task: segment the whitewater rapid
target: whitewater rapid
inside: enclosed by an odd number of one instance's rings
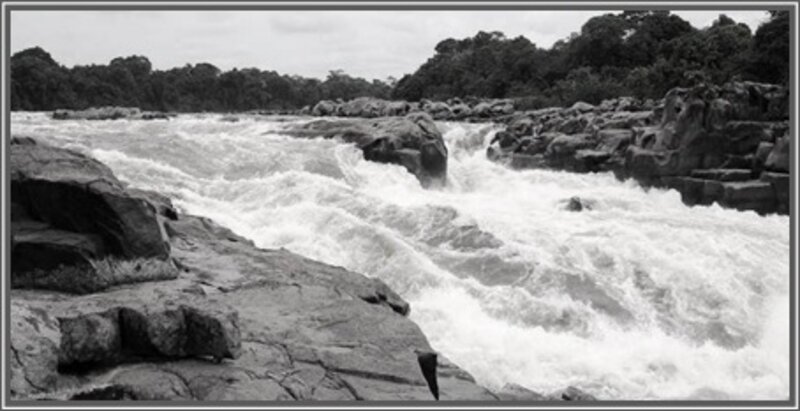
[[[269,119],[243,116],[239,122],[223,122],[220,115],[182,115],[169,121],[53,121],[43,113],[12,113],[12,135],[33,137],[90,154],[110,166],[123,183],[168,194],[182,211],[209,217],[266,248],[283,248],[383,280],[412,304],[410,318],[424,330],[432,346],[493,389],[512,382],[546,394],[573,384],[603,399],[788,399],[789,390],[789,323],[790,225],[788,216],[763,216],[717,207],[685,207],[676,191],[643,190],[631,181],[619,182],[609,174],[575,174],[544,170],[516,171],[486,160],[485,149],[497,127],[489,124],[438,123],[450,152],[447,188],[427,191],[403,167],[366,162],[357,148],[336,141],[295,139],[279,133],[287,122],[308,122],[308,118]],[[591,211],[565,212],[565,200],[576,195],[592,204]]]

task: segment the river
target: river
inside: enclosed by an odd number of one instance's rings
[[[610,174],[577,174],[546,170],[516,171],[486,160],[485,149],[497,127],[490,124],[438,123],[449,150],[448,186],[427,191],[403,167],[367,162],[356,147],[335,141],[295,139],[279,133],[287,122],[304,122],[310,119],[242,116],[239,122],[224,122],[218,114],[185,114],[168,121],[55,121],[43,113],[12,113],[12,135],[33,137],[90,154],[110,166],[122,182],[170,195],[182,211],[209,217],[266,248],[283,248],[383,280],[412,304],[410,318],[422,328],[433,347],[474,375],[478,382],[494,389],[511,382],[545,393],[573,384],[603,399],[787,399],[789,391],[789,286],[790,226],[788,216],[763,216],[717,207],[686,207],[676,191],[643,190],[633,181],[619,182]],[[592,209],[574,213],[564,209],[566,199],[579,195]]]

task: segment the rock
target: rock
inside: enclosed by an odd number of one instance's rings
[[[24,137],[12,136],[10,141],[10,145],[35,145],[37,144],[36,140],[30,137]]]
[[[500,390],[495,393],[501,401],[544,401],[548,400],[548,397],[519,385],[517,384],[510,383],[504,385]]]
[[[10,165],[13,202],[12,287],[42,288],[79,293],[95,292],[116,284],[174,278],[178,274],[168,260],[169,247],[154,208],[127,192],[106,166],[79,153],[46,145],[28,143],[11,145]]]
[[[438,120],[448,120],[453,118],[453,113],[451,109],[447,103],[441,102],[430,102],[423,106],[423,110],[430,115],[433,119]]]
[[[311,112],[314,116],[328,116],[336,114],[336,106],[334,102],[326,100],[322,100],[316,104],[313,108]]]
[[[594,106],[588,103],[581,101],[579,101],[575,103],[569,108],[572,110],[581,113],[593,111],[595,108]]]
[[[565,169],[572,171],[585,173],[588,172],[596,172],[602,170],[606,162],[608,162],[611,158],[612,154],[606,151],[584,149],[576,151],[573,158],[568,160]]]
[[[466,119],[472,115],[472,109],[467,105],[463,103],[459,103],[457,104],[453,104],[449,107],[452,113],[452,118],[458,120]]]
[[[759,145],[763,142],[768,142],[772,139],[771,124],[769,123],[750,121],[728,121],[722,128],[722,132],[728,140],[729,152],[733,154],[741,154],[755,152]]]
[[[148,300],[147,304],[133,303],[117,305],[112,302],[101,305],[111,307],[101,311],[93,311],[89,306],[71,307],[68,311],[79,311],[80,313],[59,318],[60,342],[58,364],[61,369],[79,370],[153,358],[169,359],[173,358],[200,357],[218,359],[226,358],[235,359],[241,354],[241,339],[237,312],[214,300],[201,301],[191,297],[185,297],[178,301],[167,299]]]
[[[508,132],[512,135],[518,138],[521,137],[534,135],[534,129],[536,124],[532,118],[526,116],[522,116],[512,120],[507,127],[506,132]]]
[[[546,155],[553,157],[563,157],[568,156],[574,153],[578,150],[592,147],[593,143],[591,136],[587,134],[578,134],[570,135],[562,134],[552,139],[546,150]]]
[[[585,159],[592,156],[592,153],[583,152],[581,156],[575,156],[581,150],[593,147],[595,143],[590,134],[584,134],[564,135],[562,134],[554,138],[547,147],[544,154],[550,166],[553,167],[565,168],[569,170],[580,171],[588,171],[581,168],[585,165]],[[602,157],[606,153],[601,153]]]
[[[560,392],[560,398],[566,401],[576,401],[580,402],[591,401],[597,401],[597,398],[590,394],[574,386],[570,386]]]
[[[580,212],[581,211],[585,208],[583,203],[580,197],[571,197],[568,201],[565,209],[568,211]],[[591,209],[591,207],[586,207],[587,209]]]
[[[777,205],[777,213],[789,214],[790,199],[791,195],[790,188],[790,177],[789,173],[763,172],[760,176],[760,180],[771,184],[776,195]]]
[[[439,394],[437,370],[437,353],[429,351],[417,351],[417,358],[421,371],[430,390],[433,396],[437,400],[439,400]]]
[[[570,135],[573,134],[581,133],[585,130],[589,123],[587,118],[584,115],[569,118],[557,125],[555,130],[561,133]]]
[[[13,299],[10,304],[9,347],[8,358],[9,374],[9,389],[12,397],[23,397],[55,390],[58,378],[57,372],[60,338],[57,321],[47,311],[30,307]]]
[[[732,104],[733,118],[745,120],[782,120],[788,118],[788,89],[782,86],[769,84],[750,82],[731,82],[724,85],[719,89],[720,96]]]
[[[512,100],[497,100],[491,103],[491,114],[495,116],[509,115],[514,113],[514,106]]]
[[[605,100],[596,107],[579,102],[567,109],[555,107],[521,113],[509,119],[507,128],[499,132],[486,153],[491,160],[504,162],[515,168],[547,167],[577,172],[611,171],[620,179],[633,178],[645,186],[664,185],[682,191],[682,197],[687,204],[706,204],[723,199],[724,190],[720,182],[746,182],[765,170],[788,173],[788,92],[785,87],[749,82],[736,82],[718,86],[702,84],[689,88],[675,88],[668,91],[661,102],[642,102],[630,97]],[[720,201],[723,206],[735,203],[737,208],[757,207],[760,213],[769,208],[763,189],[731,189],[729,202]],[[742,193],[750,193],[758,197],[749,202],[741,198]],[[475,112],[482,112],[484,107],[476,107]],[[554,138],[544,137],[555,132]]]
[[[727,154],[724,161],[720,166],[720,168],[741,169],[752,168],[755,172],[757,174],[755,162],[755,154],[737,155]],[[763,160],[761,166],[763,169]]]
[[[75,233],[51,228],[45,224],[26,221],[18,221],[13,224],[11,253],[12,257],[12,287],[32,288],[36,287],[66,291],[76,291],[82,288],[93,289],[97,288],[84,283],[98,277],[92,262],[106,253],[101,239],[95,235]],[[53,271],[64,272],[60,275],[54,275]]]
[[[691,172],[691,177],[702,179],[706,179],[722,181],[746,181],[753,178],[752,171],[749,169],[698,169]]]
[[[646,127],[658,123],[655,118],[652,112],[648,111],[634,112],[622,111],[624,112],[615,112],[612,114],[604,116],[602,125],[599,127],[602,129],[632,129],[636,127]]]
[[[141,257],[166,258],[170,250],[161,235],[160,227],[153,212],[143,201],[128,194],[109,168],[95,160],[76,152],[40,144],[32,145],[11,145],[10,155],[11,193],[14,202],[20,205],[36,220],[48,223],[54,228],[97,235],[103,240],[105,248],[110,254],[128,258]]]
[[[174,220],[178,219],[178,213],[170,198],[162,194],[153,191],[127,188],[127,193],[133,197],[141,199],[147,202],[154,209],[157,214],[169,219]]]
[[[776,140],[774,147],[767,157],[764,163],[765,169],[778,172],[789,172],[789,150],[790,144],[788,135]]]
[[[60,367],[68,367],[76,364],[85,365],[101,365],[116,362],[121,354],[122,340],[117,310],[103,313],[83,315],[73,318],[59,318],[59,322],[61,341],[58,362]]]
[[[407,102],[401,101],[399,102],[388,102],[384,107],[384,116],[404,116],[412,110],[410,106]]]
[[[766,142],[761,142],[757,148],[753,157],[750,163],[752,168],[755,173],[759,173],[764,170],[765,165],[766,161],[773,149],[775,145],[774,143]]]
[[[66,109],[55,110],[52,114],[52,118],[58,120],[115,120],[120,119],[143,120],[170,119],[166,113],[158,112],[142,112],[139,108],[133,107],[123,107],[107,106],[105,107],[94,107],[84,110],[64,110]]]
[[[634,133],[632,130],[624,129],[604,129],[597,132],[599,141],[598,150],[605,151],[609,153],[624,153],[624,151],[627,147],[633,141]]]
[[[335,121],[321,120],[309,123],[296,128],[284,130],[287,134],[302,137],[338,138],[346,142],[355,143],[363,152],[366,160],[401,165],[417,177],[425,187],[444,185],[446,181],[447,165],[447,150],[441,135],[431,117],[423,113],[413,113],[401,118],[381,118],[370,121],[360,120],[339,120]]]
[[[741,182],[731,182],[723,183],[724,192],[722,197],[720,203],[725,206],[742,210],[754,210],[762,214],[775,212],[777,207],[777,193],[770,182],[755,180]]]

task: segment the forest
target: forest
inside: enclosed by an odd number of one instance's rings
[[[351,76],[340,70],[334,70],[323,80],[252,68],[223,71],[209,63],[190,64],[167,70],[155,70],[145,56],[118,57],[103,65],[79,65],[69,68],[59,64],[48,52],[38,47],[22,50],[11,57],[11,110],[50,110],[62,108],[81,109],[96,106],[133,106],[148,110],[188,112],[215,111],[280,110],[298,109],[322,100],[349,99],[363,96],[406,100],[464,98],[513,98],[519,109],[569,105],[579,100],[595,104],[607,98],[629,95],[641,98],[661,98],[670,88],[703,82],[752,81],[789,84],[789,14],[785,11],[771,11],[768,19],[753,32],[747,25],[721,14],[710,26],[700,29],[668,11],[627,11],[593,17],[583,24],[581,31],[542,49],[525,37],[508,38],[501,32],[479,32],[473,37],[462,39],[445,39],[437,44],[433,55],[414,72],[396,80],[369,80]]]

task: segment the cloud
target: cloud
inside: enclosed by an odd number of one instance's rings
[[[577,31],[588,18],[611,11],[555,11],[134,11],[11,11],[11,53],[33,46],[40,46],[49,51],[57,61],[68,66],[79,64],[105,64],[114,57],[138,54],[147,56],[155,68],[165,69],[190,63],[209,62],[225,70],[235,67],[253,67],[285,73],[324,78],[329,70],[342,69],[351,74],[368,78],[399,77],[414,70],[431,56],[437,43],[446,38],[463,38],[481,31],[503,31],[507,37],[525,36],[541,47],[547,47]],[[697,27],[708,26],[722,11],[681,11],[676,13]],[[768,15],[763,11],[724,11],[728,16],[749,25],[753,31]]]

